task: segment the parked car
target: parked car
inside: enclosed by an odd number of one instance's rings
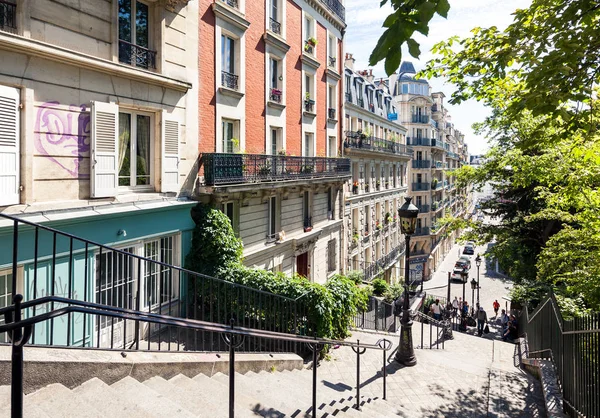
[[[466,282],[469,279],[464,279],[463,281],[463,275],[462,277],[463,269],[461,268],[455,268],[452,273],[451,276],[451,280],[454,281]]]
[[[463,250],[463,254],[470,255],[474,255],[475,251],[474,247],[469,245],[466,245]]]
[[[471,260],[469,256],[467,255],[463,255],[456,261],[455,265],[455,269],[462,269],[466,268],[470,271],[471,265]]]

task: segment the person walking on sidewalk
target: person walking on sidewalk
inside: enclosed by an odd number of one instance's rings
[[[495,317],[496,319],[498,315],[498,311],[500,307],[499,301],[498,303],[497,298],[493,303],[493,308],[495,313]]]
[[[452,302],[452,308],[455,316],[457,314],[459,307],[459,303],[457,297],[455,296],[454,300]]]
[[[483,307],[479,307],[479,309],[477,312],[477,324],[478,336],[482,336],[484,328],[487,322],[487,314]]]
[[[430,309],[430,310],[433,314],[434,319],[436,320],[440,320],[441,318],[441,309],[439,303],[439,299],[436,299],[434,303],[431,304]]]

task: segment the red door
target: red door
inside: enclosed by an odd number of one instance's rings
[[[296,270],[297,274],[306,278],[308,278],[308,252],[298,255],[297,258],[296,263],[297,261]]]

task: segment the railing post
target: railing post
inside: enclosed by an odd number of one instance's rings
[[[235,350],[234,337],[231,333],[229,344],[229,418],[235,418],[235,361]],[[235,320],[231,319],[231,327],[233,330]]]
[[[383,365],[382,363],[383,371],[383,400],[386,400],[386,379],[387,375],[386,366],[387,350],[386,347],[387,347],[384,340],[383,359]]]
[[[360,342],[361,341],[357,340],[357,346],[356,350],[357,356],[357,364],[356,375],[357,379],[356,400],[356,410],[360,410],[360,353],[361,355],[360,348]]]
[[[313,384],[312,391],[312,417],[315,418],[317,417],[317,394],[316,390],[317,388],[317,348],[319,346],[315,343],[313,346],[313,377],[312,386]]]
[[[23,346],[21,343],[22,336],[23,336],[21,328],[16,328],[12,333],[12,338],[11,377],[11,418],[23,418]],[[18,324],[21,320],[21,303],[23,299],[22,295],[18,294],[13,297],[13,304],[15,308],[13,322]]]

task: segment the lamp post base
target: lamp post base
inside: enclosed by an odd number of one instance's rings
[[[397,352],[394,360],[406,366],[414,366],[417,362],[414,351],[412,337],[412,319],[406,322],[402,321],[401,326],[400,340]]]

